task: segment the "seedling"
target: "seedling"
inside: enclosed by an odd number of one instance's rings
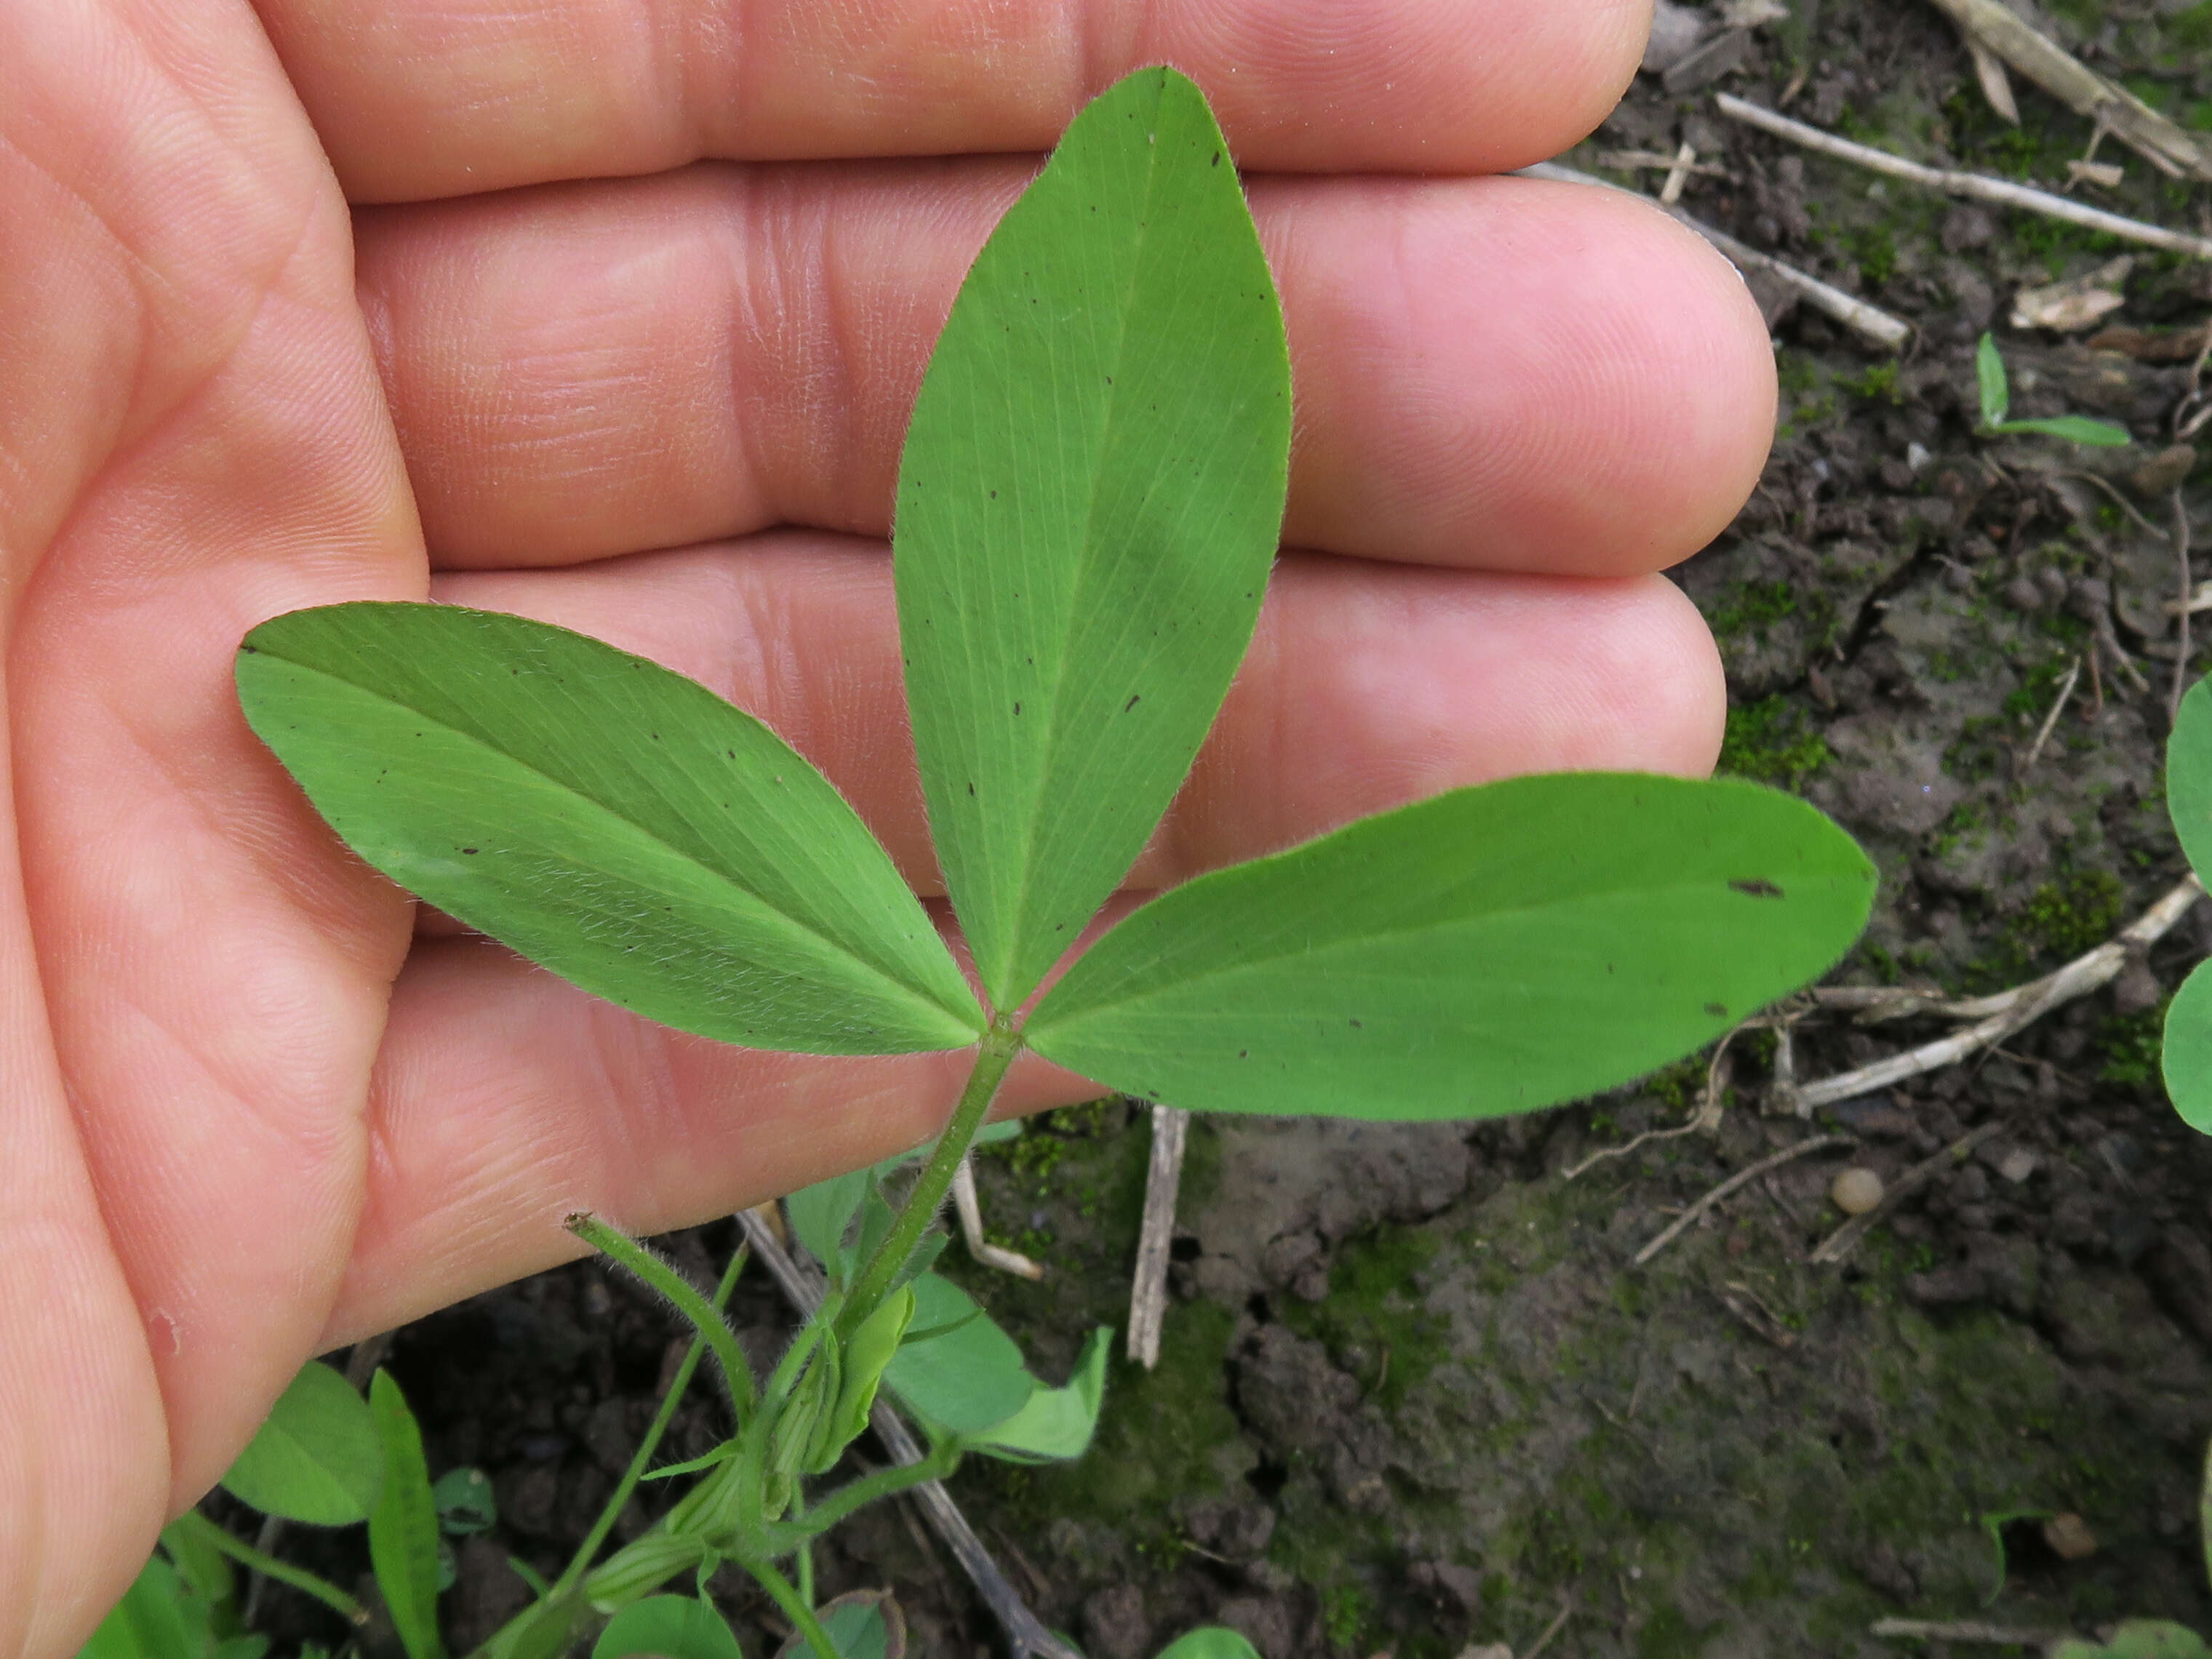
[[[2075,415],[2010,420],[2008,375],[1992,335],[1985,331],[1977,348],[1976,364],[1981,418],[1978,432],[1985,436],[2024,433],[2043,434],[2087,447],[2124,447],[2132,442],[2131,434],[2123,427],[2110,422]]]
[[[1127,915],[1036,994],[1127,873],[1188,772],[1253,633],[1281,526],[1291,393],[1280,307],[1221,133],[1193,84],[1158,68],[1127,78],[1085,108],[968,274],[925,377],[899,470],[893,566],[905,678],[931,830],[980,983],[973,988],[887,854],[836,790],[772,730],[691,682],[596,641],[521,618],[434,605],[350,604],[280,616],[252,631],[237,663],[246,715],[347,844],[398,883],[587,990],[676,1029],[757,1048],[853,1056],[973,1047],[971,1078],[918,1174],[868,1170],[793,1197],[790,1218],[830,1275],[828,1299],[767,1379],[748,1368],[715,1303],[604,1220],[571,1217],[579,1235],[667,1297],[714,1357],[735,1430],[655,1528],[599,1563],[595,1553],[653,1450],[654,1432],[572,1566],[483,1651],[511,1657],[560,1652],[588,1620],[640,1606],[666,1581],[732,1562],[762,1584],[816,1656],[847,1651],[812,1605],[807,1542],[861,1505],[948,1473],[969,1452],[1022,1462],[1074,1456],[1089,1443],[1106,1377],[1102,1332],[1063,1388],[1045,1387],[963,1291],[927,1271],[933,1219],[1011,1064],[1025,1048],[1126,1093],[1201,1109],[1399,1119],[1476,1117],[1528,1110],[1624,1082],[1700,1045],[1832,963],[1863,925],[1875,876],[1850,839],[1802,801],[1753,784],[1628,775],[1541,775],[1450,792],[1183,884]],[[414,1659],[433,1659],[428,1489],[382,1403],[383,1495],[402,1520],[374,1559]],[[923,1460],[819,1492],[883,1387],[928,1431]],[[1212,1634],[1180,1652],[1235,1652]]]

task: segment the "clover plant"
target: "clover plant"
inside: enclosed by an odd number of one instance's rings
[[[1193,83],[1157,67],[1126,77],[1084,110],[968,273],[924,377],[899,468],[892,561],[906,687],[933,844],[975,966],[973,987],[886,852],[824,777],[760,720],[655,664],[553,626],[451,605],[353,603],[283,615],[252,630],[236,664],[245,714],[340,837],[392,880],[588,991],[675,1029],[756,1048],[848,1056],[974,1048],[970,1079],[918,1174],[867,1170],[793,1196],[789,1218],[829,1276],[827,1299],[768,1378],[754,1376],[712,1299],[601,1219],[570,1218],[579,1235],[667,1295],[716,1359],[734,1433],[685,1471],[701,1477],[652,1529],[599,1563],[592,1559],[659,1437],[653,1434],[573,1566],[483,1650],[508,1659],[557,1653],[601,1615],[670,1653],[729,1655],[716,1619],[660,1606],[663,1583],[732,1562],[761,1583],[814,1655],[852,1651],[813,1607],[806,1544],[860,1505],[947,1473],[969,1452],[1022,1462],[1074,1456],[1088,1443],[1106,1379],[1106,1333],[1096,1334],[1065,1386],[1048,1387],[962,1290],[928,1271],[933,1219],[1012,1062],[1025,1048],[1126,1093],[1204,1110],[1422,1120],[1524,1112],[1629,1080],[1702,1044],[1832,964],[1863,925],[1875,875],[1851,840],[1808,805],[1758,785],[1636,775],[1539,775],[1449,792],[1184,884],[1126,915],[1036,995],[1130,869],[1188,771],[1253,635],[1281,529],[1293,409],[1282,313],[1224,140]],[[379,1383],[376,1571],[412,1659],[435,1659],[430,1494],[393,1391]],[[927,1455],[820,1491],[884,1388],[928,1433]],[[362,1506],[369,1474],[356,1445],[300,1480],[324,1520]],[[237,1484],[267,1496],[271,1468],[317,1463],[298,1435],[248,1454]],[[1249,1652],[1228,1632],[1200,1632],[1176,1654]]]

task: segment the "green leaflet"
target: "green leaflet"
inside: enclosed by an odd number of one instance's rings
[[[2166,802],[2176,835],[2192,868],[2203,878],[2212,867],[2212,679],[2200,679],[2183,697],[2167,746]]]
[[[324,1364],[310,1361],[276,1402],[267,1419],[222,1479],[222,1485],[242,1501],[264,1512],[311,1524],[337,1527],[366,1521],[376,1499],[382,1476],[382,1454],[369,1407],[340,1374]]]
[[[2165,1017],[2160,1059],[2163,1079],[2169,1097],[2180,1118],[2201,1133],[2212,1134],[2212,962],[2204,962],[2193,969],[2169,1004]]]
[[[1990,429],[2002,433],[2027,433],[2054,436],[2086,447],[2123,447],[2133,443],[2132,434],[2124,428],[2110,422],[2086,416],[2068,415],[2052,417],[2026,418],[1999,422]]]
[[[902,1611],[895,1598],[884,1590],[856,1590],[841,1595],[816,1610],[822,1626],[841,1659],[906,1659],[908,1647]],[[796,1635],[779,1651],[778,1659],[814,1659],[813,1651],[803,1638]]]
[[[1081,1457],[1090,1446],[1103,1402],[1106,1371],[1114,1333],[1110,1328],[1095,1328],[1066,1385],[1060,1388],[1036,1387],[1020,1410],[980,1434],[966,1437],[964,1443],[975,1451],[1014,1462],[1066,1461]]]
[[[592,1659],[630,1659],[630,1656],[653,1656],[655,1659],[743,1659],[738,1642],[718,1609],[696,1597],[665,1595],[648,1597],[621,1609],[609,1622],[592,1650]]]
[[[2193,1631],[2166,1620],[2125,1620],[2113,1632],[2109,1643],[2099,1644],[2079,1638],[2068,1638],[2051,1650],[2051,1659],[2205,1659],[2212,1651]]]
[[[1224,1627],[1204,1627],[1187,1633],[1158,1655],[1156,1659],[1260,1659],[1255,1650],[1241,1633]]]
[[[1978,388],[1983,426],[1994,429],[2004,422],[2009,409],[2008,376],[2000,352],[1991,334],[1986,331],[1979,338],[1976,357]]]
[[[975,1040],[984,1024],[951,957],[886,854],[832,787],[768,727],[684,678],[581,635],[517,617],[442,605],[356,603],[289,613],[249,634],[236,665],[246,717],[340,835],[368,862],[414,892],[594,994],[677,1029],[752,1047],[851,1055],[961,1047]]]
[[[1358,822],[1291,851],[1201,877],[1134,911],[1080,958],[1035,1011],[1025,1030],[1030,1046],[1054,1060],[1117,1088],[1192,1109],[1402,1119],[1492,1115],[1534,1109],[1628,1080],[1696,1047],[1831,965],[1863,926],[1876,872],[1845,834],[1801,800],[1750,783],[1620,774],[1571,774],[1522,778],[1455,792]]]
[[[909,1328],[933,1334],[901,1346],[884,1374],[883,1382],[900,1401],[935,1430],[965,1436],[977,1435],[1011,1418],[1026,1404],[1036,1387],[1018,1346],[959,1288],[935,1273],[924,1273],[912,1282],[915,1302]]]
[[[1249,640],[1281,526],[1291,415],[1287,357],[1279,303],[1221,135],[1195,86],[1173,70],[1157,67],[1127,76],[1076,117],[1044,171],[1004,219],[967,276],[925,375],[902,459],[895,532],[895,570],[908,699],[934,842],[980,975],[996,1006],[1011,1008],[1031,990],[1127,872],[1186,774]]]
[[[368,1521],[370,1556],[377,1583],[409,1659],[446,1659],[435,1607],[439,1583],[439,1528],[419,1429],[397,1382],[380,1368],[373,1379],[368,1400],[382,1446],[384,1464],[381,1490]]]
[[[2200,680],[2183,696],[2166,750],[2166,799],[2169,815],[2183,851],[2201,881],[2212,866],[2212,680]],[[2212,1133],[2212,968],[2200,963],[2177,993],[2166,1010],[2161,1053],[2161,1066],[2167,1093],[2180,1116],[2200,1133]]]

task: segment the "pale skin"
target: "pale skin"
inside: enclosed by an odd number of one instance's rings
[[[1632,75],[1648,19],[1638,0],[45,0],[0,7],[0,526],[9,744],[0,896],[0,1656],[67,1656],[138,1569],[160,1525],[213,1482],[305,1358],[574,1254],[560,1218],[586,1206],[638,1233],[695,1222],[919,1141],[944,1120],[966,1057],[830,1060],[720,1049],[636,1021],[416,911],[340,848],[242,723],[229,678],[238,638],[264,617],[319,602],[435,596],[552,618],[660,659],[771,720],[843,788],[925,893],[936,890],[902,707],[885,543],[898,439],[927,353],[968,259],[1081,100],[1139,63],[1172,60],[1209,93],[1243,164],[1287,309],[1300,413],[1282,568],[1224,717],[1132,888],[1155,887],[1450,785],[1563,766],[1707,769],[1724,706],[1711,641],[1662,570],[1721,529],[1754,482],[1772,428],[1772,366],[1757,313],[1730,270],[1668,220],[1617,197],[1485,176],[1555,154],[1600,120]],[[1081,1080],[1029,1065],[1011,1087],[1024,1107],[1084,1097]]]

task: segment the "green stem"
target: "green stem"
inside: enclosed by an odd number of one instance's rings
[[[885,1468],[848,1483],[806,1511],[803,1526],[781,1531],[782,1537],[811,1538],[823,1534],[865,1506],[932,1480],[948,1477],[958,1465],[958,1452],[948,1447],[935,1447],[917,1463]]]
[[[188,1511],[171,1525],[186,1531],[254,1572],[299,1590],[324,1602],[356,1626],[366,1625],[368,1617],[360,1603],[339,1588],[313,1573],[289,1565],[241,1541],[197,1511]]]
[[[707,1349],[703,1335],[696,1334],[653,1419],[613,1493],[552,1589],[552,1600],[567,1594],[580,1582],[646,1472]],[[749,1257],[749,1249],[742,1245],[731,1259],[709,1304],[718,1316],[728,1300]]]
[[[766,1589],[820,1659],[841,1659],[841,1655],[808,1604],[784,1576],[771,1563],[746,1561],[744,1565]]]
[[[687,1318],[715,1353],[738,1423],[743,1424],[752,1413],[755,1398],[754,1378],[721,1312],[674,1269],[641,1244],[586,1212],[570,1215],[565,1223],[569,1230],[667,1298]]]
[[[798,1592],[801,1600],[811,1607],[817,1601],[813,1558],[810,1541],[801,1541],[796,1552],[795,1566]],[[790,1513],[794,1521],[803,1522],[805,1513],[803,1480],[795,1489]]]
[[[866,1267],[838,1319],[838,1335],[848,1336],[888,1295],[935,1217],[1011,1064],[1022,1046],[1022,1037],[1009,1012],[995,1016],[980,1045],[974,1069],[953,1115],[892,1229]]]

